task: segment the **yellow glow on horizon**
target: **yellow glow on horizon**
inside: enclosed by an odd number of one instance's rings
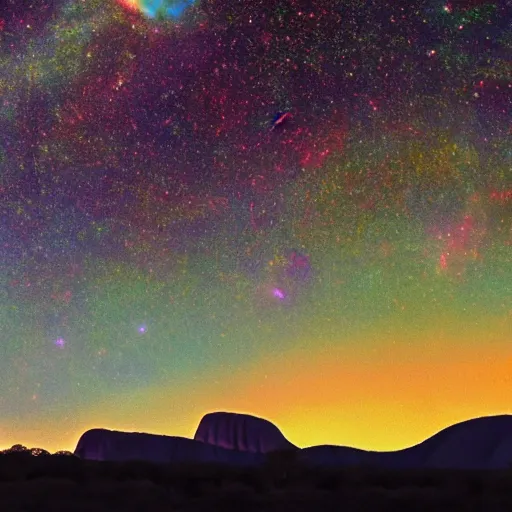
[[[361,335],[360,343],[323,351],[298,342],[298,348],[280,356],[264,355],[240,368],[238,372],[204,376],[190,384],[154,386],[113,398],[73,416],[41,419],[37,428],[21,424],[5,430],[0,422],[0,450],[17,443],[44,448],[50,451],[62,449],[73,450],[81,433],[94,427],[192,437],[202,416],[209,412],[220,410],[253,414],[274,422],[289,440],[301,447],[317,444],[338,444],[376,450],[400,449],[418,443],[449,425],[478,416],[512,413],[512,352],[509,348],[509,338],[501,319],[495,319],[473,337],[482,343],[472,342],[467,333],[460,332],[459,336],[439,337],[439,332],[425,333],[421,343],[407,343],[408,333],[395,334],[394,341],[378,333]]]

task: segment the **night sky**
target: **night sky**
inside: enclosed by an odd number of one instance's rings
[[[328,443],[390,450],[413,444],[452,423],[476,416],[512,412],[512,7],[508,1],[368,0],[55,0],[3,0],[0,5],[0,449],[18,443],[52,450],[73,449],[82,431],[93,427],[192,436],[202,415],[215,410],[245,412],[271,419],[298,446]]]

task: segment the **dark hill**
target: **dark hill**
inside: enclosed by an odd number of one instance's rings
[[[314,446],[300,450],[299,460],[304,463],[319,466],[335,467],[361,465],[368,465],[386,468],[436,468],[471,469],[501,469],[508,468],[512,461],[512,415],[499,415],[468,420],[448,427],[417,445],[397,451],[383,452],[369,451],[340,446]]]

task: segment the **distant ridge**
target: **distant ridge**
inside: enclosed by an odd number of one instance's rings
[[[74,453],[80,458],[98,460],[146,460],[158,462],[215,462],[232,465],[258,466],[264,463],[268,454],[281,451],[294,452],[296,463],[312,466],[327,467],[373,466],[385,468],[501,469],[512,467],[512,415],[501,415],[476,418],[449,426],[421,443],[401,450],[384,452],[369,451],[343,446],[321,445],[300,449],[288,441],[275,424],[261,418],[243,414],[217,412],[205,415],[201,420],[194,439],[139,433],[129,433],[98,429],[89,430],[82,435]]]
[[[305,448],[300,451],[299,460],[309,465],[342,467],[357,465],[367,465],[388,468],[428,468],[473,469],[500,469],[509,468],[512,463],[512,415],[499,415],[471,419],[447,427],[419,444],[401,450],[384,452],[367,451],[349,447],[324,445]]]

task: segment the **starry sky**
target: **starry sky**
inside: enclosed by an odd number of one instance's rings
[[[512,10],[507,1],[371,0],[4,0],[0,12],[0,449],[19,443],[51,450],[73,449],[82,431],[94,427],[192,436],[202,415],[217,409],[249,413],[272,420],[299,446],[330,443],[380,450],[408,447],[452,423],[476,416],[512,412]]]

